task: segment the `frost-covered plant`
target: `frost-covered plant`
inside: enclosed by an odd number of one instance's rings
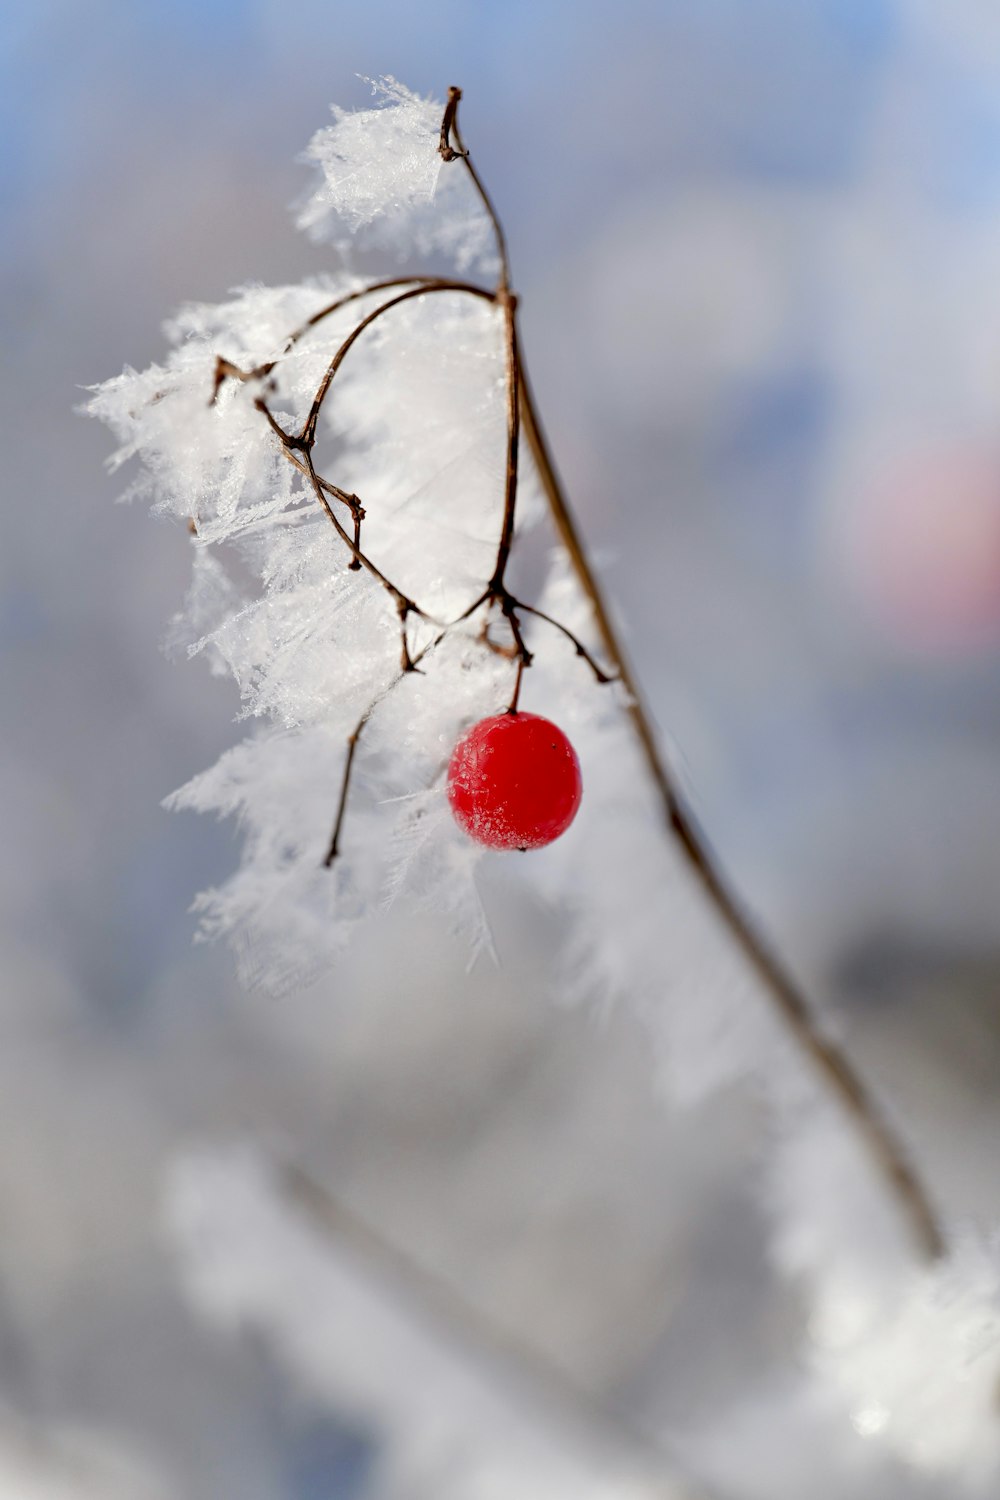
[[[90,404],[126,441],[115,462],[141,450],[155,505],[189,518],[196,546],[194,584],[186,613],[191,654],[209,649],[216,666],[235,675],[250,715],[269,726],[173,797],[173,805],[238,813],[246,834],[244,862],[229,884],[200,898],[204,932],[235,937],[247,976],[278,990],[324,967],[386,883],[397,889],[414,863],[425,901],[477,917],[469,900],[472,851],[443,826],[434,785],[443,752],[460,725],[489,711],[517,712],[523,673],[534,659],[523,634],[525,615],[562,637],[601,685],[612,679],[570,627],[512,592],[507,576],[516,532],[533,500],[519,484],[521,377],[514,297],[500,228],[458,136],[456,90],[444,114],[390,81],[384,107],[362,117],[344,114],[311,145],[329,180],[303,210],[302,222],[315,230],[334,209],[355,228],[391,222],[426,248],[447,247],[459,266],[483,263],[492,224],[501,272],[493,290],[454,276],[404,276],[362,285],[348,275],[320,287],[248,290],[223,308],[189,308],[170,328],[178,347],[166,367],[108,382]],[[472,199],[437,232],[425,214],[443,166],[456,160],[466,164]],[[361,731],[369,797],[355,799],[359,820],[347,852],[341,838]],[[221,541],[235,542],[261,590],[245,596],[211,550]],[[379,820],[397,841],[397,859],[387,863]],[[329,796],[333,771],[341,773],[339,797]]]
[[[847,1396],[856,1429],[925,1468],[981,1476],[997,1459],[990,1391],[1000,1371],[994,1256],[965,1246],[949,1258],[942,1226],[895,1130],[845,1054],[753,928],[716,867],[656,738],[550,458],[525,376],[508,252],[501,225],[458,130],[458,89],[440,107],[387,80],[375,109],[339,112],[309,147],[322,179],[299,218],[309,232],[446,257],[453,270],[364,282],[349,272],[295,287],[247,287],[221,306],[190,306],[167,327],[174,348],[163,365],[105,382],[88,404],[121,438],[115,465],[138,453],[145,470],[134,490],[191,525],[195,581],[173,637],[237,680],[251,734],[171,798],[172,805],[237,816],[244,836],[242,864],[224,885],[198,898],[204,932],[233,942],[246,979],[279,991],[323,972],[369,911],[399,894],[452,916],[478,947],[489,939],[474,880],[483,853],[450,819],[442,783],[450,749],[467,725],[532,699],[571,733],[584,764],[585,808],[568,836],[517,866],[522,878],[560,903],[572,919],[566,987],[581,995],[624,996],[650,1027],[672,1095],[683,1103],[750,1075],[770,1100],[780,1123],[771,1187],[775,1260],[810,1288],[816,1376]],[[509,581],[518,540],[547,510],[560,544],[540,593],[530,600]],[[935,1381],[955,1371],[948,1400],[926,1402],[920,1347]],[[976,1375],[964,1378],[972,1343]]]

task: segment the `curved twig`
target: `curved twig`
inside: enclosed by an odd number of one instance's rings
[[[544,621],[557,630],[573,644],[577,655],[583,659],[590,668],[598,684],[605,685],[620,679],[605,673],[593,656],[582,643],[575,633],[559,621],[545,612],[520,600],[515,600],[516,608]]]
[[[380,291],[419,283],[427,290],[447,289],[458,290],[492,300],[493,293],[472,283],[439,276],[423,275],[410,275],[382,280],[362,286],[326,305],[308,319],[288,337],[283,353],[288,354],[302,338],[326,318],[352,302]]]
[[[385,313],[408,300],[435,292],[453,292],[480,297],[490,302],[497,300],[494,294],[464,281],[450,281],[442,279],[431,284],[421,284],[413,286],[382,303],[363,318],[338,348],[321,381],[299,438],[301,443],[311,446],[315,443],[315,431],[319,413],[334,378],[348,352],[363,332]]]

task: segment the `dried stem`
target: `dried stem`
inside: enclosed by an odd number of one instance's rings
[[[439,151],[445,162],[461,159],[490,220],[497,248],[500,264],[500,274],[498,289],[509,288],[511,284],[509,256],[505,233],[495,206],[475,168],[460,133],[458,119],[458,105],[462,96],[461,88],[451,86],[449,90],[442,124]]]
[[[326,305],[308,319],[288,337],[282,354],[288,354],[301,339],[325,319],[351,303],[380,291],[418,284],[426,290],[455,289],[492,299],[491,293],[470,283],[438,276],[418,275],[408,275],[366,284]]]
[[[589,599],[602,644],[629,696],[626,709],[663,808],[666,822],[683,849],[691,869],[760,980],[780,1020],[849,1115],[911,1231],[914,1242],[924,1257],[934,1261],[945,1252],[945,1237],[926,1189],[912,1166],[905,1147],[846,1053],[823,1030],[797,985],[754,928],[720,872],[694,816],[679,789],[659,747],[651,718],[616,630],[552,461],[522,363],[521,370],[521,400],[525,431],[555,525],[583,591]]]
[[[280,359],[287,356],[302,339],[325,319],[355,301],[374,294],[379,291],[420,284],[427,290],[445,289],[459,290],[493,300],[492,293],[471,283],[458,281],[453,278],[423,275],[408,275],[365,284],[325,305],[309,318],[287,337]],[[263,378],[271,374],[279,363],[279,359],[271,360],[245,371],[220,355],[216,361],[213,391],[208,405],[215,404],[220,387],[226,378],[234,378],[242,382]]]
[[[360,718],[347,740],[348,750],[344,765],[336,815],[330,844],[322,865],[329,868],[339,854],[339,843],[348,801],[352,771],[358,742],[365,727],[378,707],[410,672],[419,671],[419,663],[434,651],[448,633],[444,630],[411,658],[407,649],[404,659],[404,664],[397,676],[373,699]],[[402,627],[405,633],[405,620]]]
[[[325,373],[311,405],[310,410],[300,436],[300,441],[311,447],[315,440],[316,425],[320,410],[335,376],[347,353],[361,334],[382,315],[391,309],[416,297],[424,296],[431,292],[451,292],[470,293],[494,300],[491,294],[467,282],[442,280],[429,284],[417,284],[382,303],[370,313],[365,316],[338,348]]]
[[[515,604],[517,610],[526,612],[544,621],[556,629],[573,644],[577,655],[584,660],[591,670],[598,684],[606,685],[619,678],[607,674],[575,634],[561,622],[536,607],[517,600]]]
[[[504,581],[513,539],[516,514],[520,421],[520,400],[519,391],[520,369],[516,325],[516,297],[504,287],[498,294],[504,313],[506,344],[506,384],[508,416],[507,448],[504,509],[495,567],[489,586],[489,592],[498,598],[505,594]]]
[[[346,808],[354,759],[358,741],[376,705],[373,703],[361,717],[348,739],[348,750],[343,769],[340,792],[333,830],[328,851],[323,861],[324,866],[330,868],[339,853],[339,841]]]

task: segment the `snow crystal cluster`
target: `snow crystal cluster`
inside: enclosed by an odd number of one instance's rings
[[[221,306],[189,306],[166,327],[173,348],[163,364],[104,383],[89,404],[122,441],[115,464],[139,454],[145,473],[132,489],[194,529],[194,578],[185,610],[172,625],[171,642],[235,678],[252,732],[244,742],[171,798],[171,805],[237,816],[245,838],[242,867],[229,882],[199,898],[204,933],[232,936],[247,980],[280,991],[322,972],[363,913],[402,886],[402,869],[418,869],[422,899],[468,918],[480,936],[470,865],[476,854],[439,814],[441,760],[462,726],[504,705],[513,668],[475,640],[482,618],[451,631],[413,673],[400,682],[401,629],[394,600],[367,572],[350,569],[351,553],[256,405],[263,381],[225,380],[210,405],[217,356],[246,371],[273,361],[267,407],[287,433],[300,430],[333,351],[387,292],[352,301],[285,352],[290,333],[362,283],[347,273],[298,287],[244,288]],[[429,294],[394,308],[359,339],[326,401],[314,459],[317,470],[365,505],[363,550],[432,621],[453,621],[476,599],[493,569],[502,510],[506,447],[503,318],[489,302],[463,294]],[[304,213],[312,228],[334,213],[350,226],[376,221],[405,243],[422,221],[444,165],[436,148],[441,111],[390,82],[383,107],[339,118],[310,148],[328,175]],[[460,167],[452,166],[448,196],[464,203],[464,220],[448,221],[447,248],[461,266],[479,260],[488,224]],[[374,703],[356,761],[343,842],[344,858],[324,869],[349,736]],[[406,637],[414,655],[437,637],[437,627],[411,614]],[[531,510],[530,486],[524,486],[520,515]]]
[[[451,914],[478,945],[488,940],[474,881],[481,852],[451,823],[442,789],[448,753],[463,728],[509,702],[515,665],[480,639],[481,614],[441,632],[481,595],[494,566],[503,505],[506,441],[504,323],[498,306],[465,294],[427,291],[382,315],[353,345],[323,404],[314,459],[317,471],[364,504],[363,550],[426,615],[405,621],[411,654],[430,648],[416,673],[400,673],[400,622],[393,598],[367,571],[350,569],[351,552],[256,402],[260,397],[285,433],[300,431],[333,353],[386,292],[360,295],[290,345],[288,336],[363,283],[347,271],[303,286],[242,288],[220,306],[189,306],[167,326],[171,349],[162,364],[110,380],[96,390],[88,408],[112,427],[120,442],[115,464],[138,455],[144,470],[132,490],[193,531],[194,579],[170,640],[237,681],[248,737],[173,796],[171,805],[236,817],[243,836],[243,859],[230,880],[198,898],[204,933],[232,941],[247,980],[280,991],[322,973],[369,911],[399,895]],[[941,1269],[920,1272],[848,1124],[823,1100],[773,1018],[766,996],[668,833],[616,687],[597,687],[567,639],[535,621],[523,704],[559,722],[579,750],[585,789],[582,811],[564,840],[518,864],[520,875],[571,915],[567,987],[603,1001],[623,996],[645,1019],[674,1099],[693,1103],[749,1074],[774,1104],[779,1126],[767,1196],[775,1226],[774,1261],[804,1285],[810,1300],[812,1369],[858,1433],[924,1470],[950,1472],[957,1488],[996,1472],[1000,1310],[995,1255],[967,1244]],[[308,149],[322,176],[299,219],[308,232],[333,240],[353,233],[399,252],[417,275],[424,255],[445,256],[459,274],[490,274],[491,227],[460,162],[445,163],[437,151],[442,109],[387,79],[373,108],[336,116]],[[263,1183],[247,1178],[245,1210],[276,1253],[232,1267],[252,1239],[226,1252],[225,1275],[203,1277],[202,1295],[229,1318],[253,1303],[261,1320],[297,1326],[295,1360],[328,1377],[276,1263],[316,1254],[310,1240],[289,1240]],[[535,603],[594,644],[589,608],[564,559],[556,558]],[[358,745],[339,858],[324,868],[349,737],[371,709]],[[539,514],[537,484],[523,466],[518,533]],[[259,378],[224,380],[211,403],[217,356]],[[194,1188],[179,1190],[180,1218],[201,1212]]]
[[[465,174],[448,167],[437,150],[443,111],[440,102],[421,99],[390,76],[372,85],[385,108],[352,112],[333,106],[335,125],[316,132],[306,151],[306,160],[317,163],[323,179],[298,214],[298,225],[314,237],[345,245],[338,238],[346,228],[353,243],[368,241],[394,251],[410,260],[440,251],[452,259],[458,271],[491,273],[497,265],[492,229],[477,200],[470,195]]]

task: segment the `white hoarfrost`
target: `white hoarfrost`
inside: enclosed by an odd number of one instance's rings
[[[232,941],[246,979],[279,992],[323,972],[370,910],[398,897],[451,914],[477,947],[489,942],[474,876],[484,855],[454,827],[442,789],[449,751],[466,725],[507,705],[514,665],[480,640],[481,615],[440,633],[481,595],[494,568],[503,504],[506,445],[504,326],[500,309],[471,295],[428,291],[385,312],[353,344],[320,412],[315,468],[365,505],[364,552],[428,616],[406,620],[411,654],[431,646],[417,673],[400,674],[400,625],[393,597],[367,572],[350,570],[351,551],[254,401],[262,397],[285,432],[300,431],[333,353],[385,293],[368,293],[323,319],[288,349],[289,334],[361,284],[348,273],[297,287],[245,287],[219,306],[190,306],[167,326],[171,349],[163,364],[105,382],[88,405],[119,437],[115,465],[138,455],[144,470],[131,489],[193,531],[194,577],[188,604],[171,626],[170,646],[203,656],[238,683],[248,737],[172,797],[171,804],[236,818],[244,838],[240,868],[198,901],[204,933]],[[585,790],[580,816],[562,840],[517,864],[517,873],[571,916],[567,989],[605,1001],[624,996],[645,1020],[674,1098],[694,1101],[749,1074],[762,1084],[783,1125],[768,1196],[776,1225],[775,1262],[802,1280],[812,1299],[813,1368],[862,1436],[921,1468],[976,1483],[995,1460],[998,1296],[993,1256],[966,1248],[941,1271],[915,1281],[909,1251],[846,1121],[819,1100],[740,953],[670,837],[615,687],[598,688],[570,642],[542,621],[525,621],[537,659],[525,679],[523,705],[558,721],[579,749]],[[323,179],[301,213],[303,226],[328,238],[354,231],[396,248],[419,274],[430,251],[482,273],[491,235],[461,162],[443,163],[437,150],[442,109],[388,80],[373,110],[336,115],[309,147]],[[532,601],[595,645],[589,606],[560,557]],[[246,1186],[246,1216],[267,1221],[245,1281],[278,1274],[264,1262],[269,1241],[291,1233],[256,1180]],[[350,734],[372,708],[358,745],[339,859],[324,869]],[[226,1273],[204,1281],[207,1301],[236,1299],[239,1236],[226,1252]],[[246,370],[274,362],[271,372],[248,382],[226,379],[210,405],[217,355]],[[523,466],[518,535],[539,510],[537,483]],[[343,528],[352,526],[346,506],[330,500]],[[304,1239],[295,1251],[313,1262],[316,1252]]]
[[[919,1273],[911,1272],[893,1294],[876,1301],[865,1285],[824,1286],[812,1318],[814,1365],[845,1397],[855,1431],[863,1438],[882,1441],[918,1467],[931,1473],[960,1474],[985,1494],[994,1494],[1000,1451],[1000,1255],[996,1247],[968,1238],[939,1266]]]
[[[449,169],[437,150],[443,109],[438,101],[422,99],[390,76],[371,83],[377,106],[365,111],[350,111],[333,106],[334,124],[315,133],[305,157],[318,166],[323,177],[298,214],[298,224],[316,238],[335,239],[346,228],[352,235],[395,250],[408,258],[441,250],[453,258],[459,270],[494,268],[496,261],[490,226],[470,189],[466,174]]]
[[[280,991],[326,968],[360,916],[400,884],[388,848],[393,839],[420,869],[422,898],[471,918],[477,939],[483,934],[469,866],[477,853],[427,803],[427,788],[440,790],[442,761],[462,726],[503,705],[511,666],[477,642],[478,621],[454,629],[413,674],[400,681],[400,626],[392,597],[365,572],[350,571],[351,554],[254,404],[259,385],[228,380],[209,406],[217,353],[247,369],[280,355],[290,331],[355,284],[347,280],[293,289],[245,289],[221,307],[191,307],[167,327],[175,347],[163,366],[107,382],[89,404],[123,440],[115,462],[141,453],[146,473],[138,485],[159,509],[195,526],[193,583],[185,610],[171,625],[170,645],[208,655],[214,671],[231,673],[240,690],[251,736],[171,798],[171,805],[237,816],[244,834],[244,860],[231,881],[199,898],[205,934],[229,936],[238,949],[246,978]],[[493,567],[503,486],[505,443],[502,328],[495,309],[478,299],[441,294],[402,304],[358,342],[325,407],[316,467],[361,496],[367,511],[363,544],[379,568],[436,620],[453,620],[474,600]],[[277,366],[269,408],[288,431],[301,425],[331,354],[361,316],[356,302],[326,321]],[[357,755],[340,861],[324,869],[350,732],[374,702]],[[413,654],[437,636],[436,628],[411,615],[407,631]]]

